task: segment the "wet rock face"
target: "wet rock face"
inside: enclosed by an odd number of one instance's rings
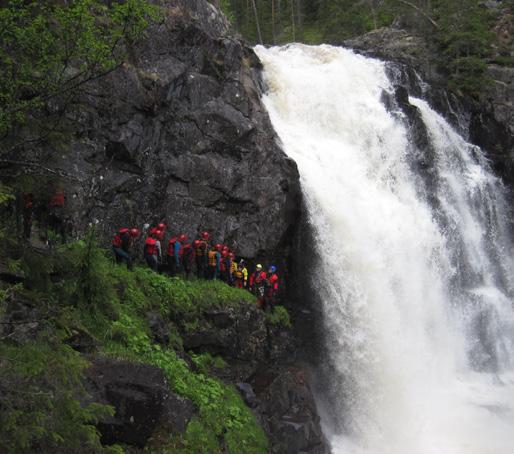
[[[305,369],[297,364],[291,366],[265,370],[253,378],[253,383],[259,403],[259,412],[263,417],[265,426],[270,438],[272,453],[289,454],[303,453],[316,454],[323,454],[328,453],[327,443],[321,431],[320,422],[312,392],[309,386]]]
[[[200,230],[209,229],[216,240],[228,243],[248,258],[270,254],[288,243],[288,232],[295,223],[298,208],[299,188],[297,167],[275,144],[275,134],[260,99],[259,61],[252,50],[230,35],[225,18],[206,0],[163,0],[165,18],[162,23],[151,28],[145,38],[129,50],[130,59],[110,75],[89,85],[76,106],[66,114],[75,131],[71,144],[61,156],[54,157],[56,166],[79,179],[81,184],[67,183],[68,206],[81,231],[86,223],[98,218],[98,227],[108,238],[116,227],[165,220],[173,232],[184,232],[194,236]]]

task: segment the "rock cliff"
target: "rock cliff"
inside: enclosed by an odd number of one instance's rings
[[[47,109],[64,109],[60,126],[68,128],[56,152],[55,144],[16,148],[16,153],[38,160],[59,173],[66,175],[61,184],[66,189],[68,213],[74,220],[76,230],[81,233],[88,223],[98,221],[99,230],[108,238],[118,226],[165,220],[173,231],[196,235],[199,230],[208,229],[216,240],[230,244],[244,257],[269,256],[287,246],[289,233],[294,226],[298,208],[299,187],[297,167],[277,146],[273,129],[260,100],[259,62],[252,49],[234,37],[224,16],[207,0],[171,0],[162,2],[163,20],[148,29],[144,38],[127,49],[128,58],[123,65],[105,77],[90,82],[73,102],[65,106],[61,100]]]

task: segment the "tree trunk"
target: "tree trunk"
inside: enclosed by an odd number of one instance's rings
[[[294,4],[294,0],[291,0],[291,13],[292,27],[293,43],[296,39],[295,26],[295,13]]]
[[[271,8],[272,26],[272,35],[273,43],[275,46],[276,42],[276,38],[275,19],[275,0],[271,0]]]
[[[255,0],[251,0],[252,5],[256,22],[257,33],[260,44],[263,44],[262,36],[261,32],[260,25],[257,8]]]

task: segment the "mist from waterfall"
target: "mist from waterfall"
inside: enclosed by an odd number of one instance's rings
[[[395,91],[382,62],[357,55],[348,50],[329,46],[292,45],[282,48],[255,48],[264,65],[264,76],[268,89],[264,101],[285,152],[298,163],[304,198],[318,256],[313,265],[311,286],[322,304],[326,376],[319,402],[324,428],[334,453],[382,454],[514,454],[514,268],[508,205],[502,185],[491,172],[481,150],[467,143],[425,101],[411,97],[408,102],[417,108],[427,133],[430,152],[429,167],[420,172],[419,156],[429,150],[419,150],[412,142],[407,119],[399,107],[382,102]]]

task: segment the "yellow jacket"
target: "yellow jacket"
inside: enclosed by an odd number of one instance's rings
[[[233,273],[236,279],[243,279],[245,286],[247,281],[248,276],[248,272],[246,267],[245,267],[241,270],[239,270],[236,266],[236,270]]]

